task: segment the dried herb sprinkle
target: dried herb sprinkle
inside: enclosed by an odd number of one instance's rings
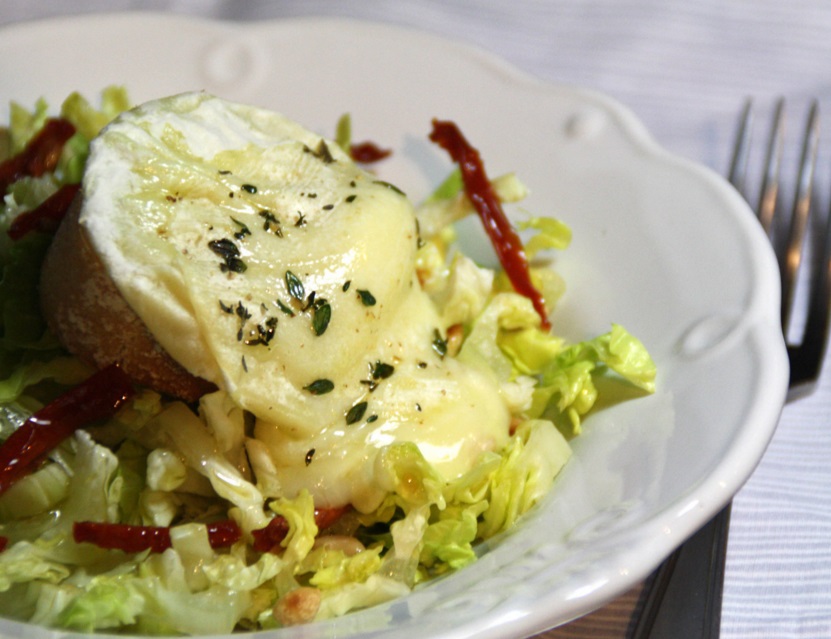
[[[215,240],[211,240],[208,244],[209,249],[224,260],[220,266],[221,272],[227,272],[242,273],[246,271],[247,267],[240,257],[240,251],[237,245],[231,240],[226,238]]]
[[[331,392],[334,388],[334,383],[328,379],[322,378],[316,380],[304,387],[306,391],[313,395],[322,395]]]
[[[363,289],[358,289],[357,294],[361,301],[364,306],[373,306],[376,304],[376,300],[374,296],[367,290]]]
[[[316,336],[321,336],[327,329],[331,319],[331,305],[325,300],[321,299],[314,305],[312,321],[312,329]]]
[[[280,222],[271,211],[264,209],[258,212],[258,216],[264,220],[262,227],[264,231],[272,233],[279,237],[283,236],[282,230]]]
[[[351,425],[361,420],[366,412],[368,404],[365,400],[356,404],[350,408],[346,415],[346,421],[347,425]]]
[[[237,226],[238,230],[234,234],[234,238],[238,240],[242,240],[245,236],[251,235],[251,232],[247,225],[240,221],[232,217],[231,219],[233,223]]]
[[[439,333],[438,329],[434,329],[434,338],[431,345],[434,351],[438,354],[440,358],[444,358],[446,356],[448,348],[446,340],[442,338],[440,333]]]
[[[291,317],[295,315],[294,311],[286,304],[281,300],[277,298],[276,303],[279,309],[285,314]]]
[[[391,365],[377,360],[371,367],[371,372],[372,378],[376,380],[389,378],[394,372],[395,368]]]
[[[303,301],[305,297],[305,289],[301,280],[291,271],[287,270],[285,273],[285,280],[288,292],[295,300]]]

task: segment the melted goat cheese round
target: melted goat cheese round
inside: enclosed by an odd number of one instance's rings
[[[491,376],[436,353],[432,342],[445,327],[414,273],[418,233],[412,205],[400,191],[361,169],[336,145],[278,114],[199,93],[188,93],[150,102],[120,116],[93,141],[83,185],[84,203],[80,221],[117,287],[163,348],[190,372],[213,382],[257,418],[256,437],[269,448],[286,495],[308,488],[322,506],[352,503],[369,510],[380,499],[371,471],[374,456],[383,445],[412,440],[447,479],[469,470],[480,453],[506,443],[510,416]]]

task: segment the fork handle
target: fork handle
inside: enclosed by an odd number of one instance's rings
[[[632,636],[633,639],[718,639],[720,633],[721,605],[729,523],[731,508],[729,503],[722,511],[677,549],[658,569],[649,585],[643,608]]]

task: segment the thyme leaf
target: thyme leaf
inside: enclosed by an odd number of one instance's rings
[[[282,237],[283,234],[280,222],[271,211],[265,209],[258,212],[258,216],[264,220],[262,229],[265,231],[274,233],[277,237]]]
[[[240,221],[232,217],[231,219],[233,223],[237,226],[239,230],[234,233],[234,238],[238,240],[242,240],[246,236],[251,234],[251,232],[247,225]]]
[[[316,149],[313,150],[307,146],[304,146],[304,151],[310,153],[317,158],[326,164],[331,163],[335,161],[328,146],[325,141],[321,139]]]
[[[434,338],[432,342],[432,347],[434,351],[438,354],[440,358],[444,358],[446,355],[448,350],[447,341],[441,337],[441,335],[437,328],[434,331]]]
[[[222,272],[228,272],[243,273],[248,268],[241,258],[239,249],[234,242],[226,238],[216,240],[212,240],[207,243],[210,250],[223,259],[223,263],[219,266]]]
[[[318,300],[314,307],[312,321],[312,327],[316,336],[322,335],[328,327],[331,317],[331,307],[326,300]]]
[[[312,395],[322,395],[331,392],[334,388],[334,383],[328,379],[322,378],[314,381],[303,388]]]
[[[373,306],[376,304],[376,300],[374,296],[367,290],[363,290],[359,289],[357,293],[362,302],[364,306]]]
[[[285,314],[291,317],[295,315],[294,311],[286,304],[281,300],[277,298],[276,302],[280,310]]]
[[[368,405],[366,401],[363,401],[356,404],[350,408],[346,415],[346,421],[347,425],[354,424],[362,419],[366,411]]]
[[[384,363],[380,361],[376,361],[376,362],[371,368],[371,372],[372,378],[376,380],[381,379],[387,379],[393,374],[395,369],[392,365]]]
[[[305,296],[305,290],[302,282],[291,270],[287,270],[285,274],[285,280],[288,292],[294,298],[302,302]]]

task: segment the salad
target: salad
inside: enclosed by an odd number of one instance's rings
[[[416,205],[375,166],[389,152],[351,139],[349,116],[341,118],[330,141],[277,114],[196,92],[168,97],[133,107],[123,87],[108,87],[96,107],[76,92],[53,114],[42,100],[31,109],[12,103],[9,127],[0,133],[0,305],[0,546],[0,615],[50,627],[138,634],[214,634],[306,623],[384,602],[476,560],[478,543],[510,528],[549,491],[597,398],[596,377],[605,376],[653,392],[656,368],[643,344],[621,326],[577,344],[557,336],[548,319],[565,286],[552,267],[550,252],[567,248],[571,231],[558,219],[527,215],[518,227],[531,236],[523,242],[501,208],[524,197],[526,188],[514,174],[489,179],[478,153],[453,122],[434,120],[430,140],[459,167]],[[81,224],[124,303],[175,363],[205,386],[193,397],[131,368],[130,356],[109,363],[85,357],[55,311],[48,291],[76,285],[49,258],[61,232]],[[454,223],[469,214],[481,217],[502,268],[495,271],[477,264],[455,247]]]

